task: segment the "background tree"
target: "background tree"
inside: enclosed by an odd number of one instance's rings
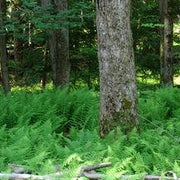
[[[13,42],[14,46],[13,52],[14,50],[14,55],[15,73],[15,79],[18,80],[19,78],[20,73],[20,69],[22,62],[23,42],[22,38],[23,30],[21,27],[21,26],[24,22],[23,21],[23,15],[20,10],[22,7],[21,8],[22,3],[18,0],[10,2],[11,14],[10,19],[15,22],[16,26],[15,30],[14,31],[13,38],[14,44]]]
[[[4,20],[3,20],[5,16],[6,8],[6,2],[5,0],[1,0],[0,3],[0,29],[1,27],[0,36],[0,55],[1,65],[2,79],[4,91],[7,93],[10,91],[9,77],[8,68],[8,62],[6,46],[6,38],[4,26]]]
[[[161,21],[163,27],[161,31],[161,44],[160,48],[161,70],[161,84],[164,86],[173,86],[173,58],[172,54],[173,40],[173,20],[170,14],[171,9],[170,5],[170,1],[166,0],[161,0],[160,3]]]
[[[137,112],[137,95],[135,75],[134,55],[133,52],[131,31],[130,24],[130,0],[122,1],[112,0],[114,1],[108,1],[98,0],[97,3],[97,21],[98,43],[98,51],[100,74],[100,132],[101,138],[111,130],[119,126],[123,129],[125,133],[131,130],[134,125],[138,127]]]
[[[68,9],[61,11],[57,10],[57,1],[50,1],[50,5],[46,8],[41,6],[40,1],[34,0],[29,1],[13,0],[7,0],[7,6],[6,17],[4,23],[6,31],[6,48],[8,53],[10,81],[12,85],[25,86],[34,85],[42,82],[43,86],[47,83],[52,81],[53,75],[50,52],[52,52],[51,47],[47,42],[49,38],[48,31],[53,32],[54,36],[63,29],[69,29],[69,57],[71,64],[70,81],[70,85],[78,87],[80,86],[99,89],[99,71],[97,55],[97,43],[95,17],[95,6],[93,0],[72,0],[68,1]],[[160,23],[159,5],[156,0],[132,0],[132,12],[131,25],[133,33],[133,43],[138,80],[142,81],[138,85],[144,85],[143,83],[149,78],[153,78],[157,83],[160,79],[160,55],[159,51],[160,43],[160,28],[162,27]],[[179,37],[178,29],[175,28],[173,52],[173,56],[175,75],[178,75],[179,71]],[[174,22],[176,27],[178,27],[177,23],[178,21],[177,15],[179,12],[179,0],[172,0],[170,4],[170,15]],[[59,40],[56,37],[54,39]]]
[[[70,74],[70,70],[69,51],[69,30],[67,25],[65,26],[66,21],[66,16],[63,16],[67,10],[68,4],[67,0],[53,0],[55,1],[47,0],[41,0],[42,7],[46,7],[51,6],[55,8],[53,13],[58,13],[57,19],[57,25],[59,25],[59,28],[55,29],[50,29],[47,31],[49,39],[50,56],[52,68],[53,81],[56,87],[57,86],[63,86],[68,84],[69,82]]]
[[[60,17],[57,19],[59,24],[61,27],[62,28],[55,31],[55,32],[49,35],[50,43],[50,54],[52,66],[53,74],[54,85],[59,86],[67,85],[69,82],[70,70],[69,51],[69,32],[68,27],[62,26],[61,24],[65,22],[66,22],[66,20],[61,13],[66,10],[67,10],[68,3],[67,0],[55,0],[54,3],[57,12],[59,13]]]

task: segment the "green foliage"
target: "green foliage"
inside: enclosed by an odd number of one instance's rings
[[[84,83],[90,88],[98,88],[98,79],[99,75],[98,68],[97,47],[96,33],[95,14],[95,4],[91,1],[85,0],[87,1],[80,2],[76,0],[75,1],[73,0],[71,6],[70,10],[73,17],[72,20],[74,19],[74,23],[78,24],[81,23],[81,24],[77,29],[77,25],[76,27],[71,27],[70,30],[70,49],[71,71],[71,81],[73,85],[73,86],[77,86],[77,87],[83,83]]]
[[[99,87],[99,76],[98,65],[97,52],[97,48],[92,46],[86,47],[86,46],[84,47],[79,47],[79,49],[75,49],[73,50],[74,52],[71,57],[71,71],[72,69],[71,77],[71,81],[73,86],[78,86],[81,84],[85,84],[90,88],[94,88],[98,89]],[[82,83],[79,83],[80,82]]]
[[[180,102],[180,98],[179,89],[173,88],[175,89],[163,89],[156,92],[149,96],[148,95],[148,99],[144,98],[145,97],[149,94],[151,93],[149,92],[142,92],[140,96],[140,97],[142,96],[139,101],[140,101],[140,114],[143,114],[143,116],[153,122],[163,123],[168,119],[170,119],[176,117],[177,119],[176,111],[178,111],[180,107],[179,100]]]
[[[153,76],[159,74],[160,70],[159,56],[160,38],[159,29],[161,25],[160,26],[159,17],[159,7],[157,1],[153,0],[144,0],[146,1],[133,0],[132,3],[132,9],[131,24],[133,35],[134,46],[135,54],[135,60],[138,72],[141,72],[145,79],[146,78],[150,75],[145,72],[151,70]]]
[[[73,126],[77,128],[81,128],[81,129],[85,127],[91,129],[94,127],[98,117],[94,115],[95,111],[97,116],[98,106],[97,99],[93,92],[90,93],[85,90],[74,91],[70,92],[66,89],[61,91],[55,90],[47,90],[42,93],[38,92],[37,93],[25,92],[22,91],[18,92],[14,92],[6,97],[2,97],[2,106],[0,107],[0,111],[2,111],[1,116],[0,125],[5,124],[9,128],[19,125],[19,126],[30,125],[36,124],[38,118],[38,124],[41,125],[46,121],[50,121],[53,125],[53,130],[57,130],[57,127],[61,133],[67,125],[67,127]],[[3,113],[3,108],[5,110]],[[96,104],[96,106],[93,105]]]
[[[40,82],[46,73],[47,81],[52,78],[49,54],[48,37],[47,30],[51,30],[54,31],[68,27],[70,32],[70,58],[72,63],[71,76],[71,81],[73,85],[78,85],[79,80],[85,82],[90,89],[98,83],[94,83],[98,78],[98,66],[96,45],[95,8],[95,3],[91,1],[75,1],[77,0],[68,1],[68,10],[57,12],[57,9],[54,3],[46,7],[42,7],[40,1],[32,0],[17,0],[15,1],[8,1],[5,22],[5,27],[0,27],[0,32],[6,33],[8,42],[8,52],[10,55],[10,62],[9,69],[10,67],[11,80],[13,85],[31,85]],[[21,45],[21,47],[17,47],[20,57],[14,61],[15,57],[14,46],[16,49],[16,39]]]
[[[139,112],[141,127],[141,133],[139,136],[134,129],[131,133],[128,138],[118,129],[112,132],[104,139],[100,139],[98,135],[98,97],[96,93],[92,91],[82,89],[69,91],[65,90],[46,90],[42,92],[38,91],[33,92],[17,91],[7,95],[0,94],[0,99],[1,103],[0,110],[0,139],[1,143],[0,150],[0,167],[1,171],[9,171],[7,167],[7,163],[16,163],[25,165],[27,169],[35,173],[45,174],[55,172],[54,165],[59,164],[64,170],[69,175],[67,179],[71,179],[71,177],[78,174],[80,167],[90,164],[111,161],[114,167],[103,170],[110,177],[117,174],[138,174],[137,180],[143,173],[156,174],[161,174],[169,170],[173,170],[180,175],[180,144],[179,146],[180,126],[179,120],[180,114],[180,104],[179,106],[180,96],[179,89],[160,89],[155,92],[151,91],[145,91],[140,93],[139,104]]]
[[[8,56],[10,60],[9,66],[11,83],[17,85],[31,85],[39,82],[44,78],[48,83],[52,78],[49,54],[49,49],[47,41],[48,37],[47,30],[51,30],[53,31],[67,27],[69,27],[70,43],[69,43],[71,66],[71,85],[78,87],[83,85],[89,88],[94,88],[98,89],[99,77],[98,69],[97,46],[97,37],[95,15],[96,13],[95,2],[90,0],[82,0],[84,1],[72,0],[68,1],[68,10],[58,12],[54,5],[50,5],[46,7],[41,6],[40,1],[32,0],[18,0],[14,1],[8,0],[5,22],[5,27],[0,27],[0,33],[6,33],[8,42],[7,44]],[[160,69],[159,53],[160,41],[160,16],[158,0],[133,0],[132,5],[131,28],[132,26],[135,57],[137,72],[145,79],[151,77],[159,79]],[[171,9],[171,15],[173,20],[176,24],[176,28],[174,30],[174,44],[173,51],[174,73],[179,75],[179,56],[179,24],[177,16],[179,12],[179,0],[174,0],[170,3]],[[14,54],[15,40],[19,41],[21,45],[18,49],[20,56],[18,60],[14,62]],[[61,23],[58,22],[61,18]]]

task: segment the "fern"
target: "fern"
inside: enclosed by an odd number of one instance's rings
[[[71,169],[71,173],[67,173],[69,179],[78,174],[81,167],[90,164],[109,161],[113,162],[113,167],[102,171],[110,175],[118,173],[121,174],[139,174],[143,173],[156,174],[160,174],[170,169],[176,171],[180,176],[180,147],[179,143],[180,131],[180,123],[179,119],[180,115],[180,93],[178,89],[161,89],[154,92],[148,91],[141,93],[139,100],[139,113],[142,133],[139,136],[134,129],[130,134],[128,138],[118,129],[113,131],[104,139],[100,139],[98,133],[98,122],[99,110],[98,93],[84,89],[72,90],[63,89],[59,90],[48,90],[32,92],[22,91],[15,91],[6,96],[0,93],[0,99],[1,103],[0,110],[0,139],[1,143],[0,150],[0,171],[9,171],[7,163],[16,163],[25,165],[33,173],[52,173],[56,164],[62,165],[65,171]]]

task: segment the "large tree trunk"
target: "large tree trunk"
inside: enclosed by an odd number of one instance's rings
[[[5,33],[1,32],[0,37],[0,56],[1,66],[2,78],[4,91],[7,93],[10,91],[9,77],[8,68],[7,49],[6,51],[6,38]],[[1,0],[0,3],[0,27],[3,27],[4,25],[3,19],[3,15],[5,12],[6,3],[5,0]]]
[[[161,23],[163,24],[163,28],[161,30],[161,39],[160,52],[160,56],[161,74],[161,85],[167,87],[173,86],[173,64],[172,55],[173,37],[173,22],[171,17],[170,16],[170,9],[168,5],[168,0],[162,0],[160,1]]]
[[[69,83],[70,68],[69,53],[69,31],[67,27],[61,27],[60,29],[56,30],[48,30],[47,32],[49,36],[50,56],[52,67],[53,75],[53,79],[54,85],[58,87],[66,85]],[[57,11],[60,12],[67,10],[67,0],[52,0],[54,1],[48,0],[41,0],[41,3],[44,7],[51,4],[52,2],[55,6]],[[60,26],[63,22],[63,21],[60,17],[59,20],[59,22],[57,22]]]
[[[98,53],[100,73],[100,136],[102,137],[106,134],[111,130],[117,127],[121,127],[124,132],[127,133],[135,126],[139,128],[137,117],[137,92],[135,76],[135,72],[134,55],[132,45],[132,36],[130,26],[130,0],[113,0],[107,1],[103,0],[99,0],[97,3],[97,21],[98,43]]]

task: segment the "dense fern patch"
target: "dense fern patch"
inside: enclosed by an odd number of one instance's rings
[[[80,169],[84,165],[110,161],[113,163],[113,167],[106,170],[106,174],[139,174],[143,173],[160,174],[169,170],[173,170],[180,175],[180,94],[179,89],[161,89],[154,92],[150,91],[141,92],[139,96],[139,116],[141,127],[141,133],[139,136],[134,129],[131,133],[128,138],[122,134],[120,130],[113,131],[104,139],[100,139],[98,135],[98,108],[99,104],[98,100],[98,96],[95,92],[83,89],[69,91],[65,90],[46,90],[42,92],[36,92],[32,93],[23,91],[16,91],[6,96],[1,93],[0,98],[1,105],[0,108],[0,140],[1,144],[0,149],[0,171],[9,171],[7,163],[15,163],[25,165],[32,173],[46,174],[54,171],[54,165],[59,164],[65,171],[70,169],[69,176],[77,175]]]

